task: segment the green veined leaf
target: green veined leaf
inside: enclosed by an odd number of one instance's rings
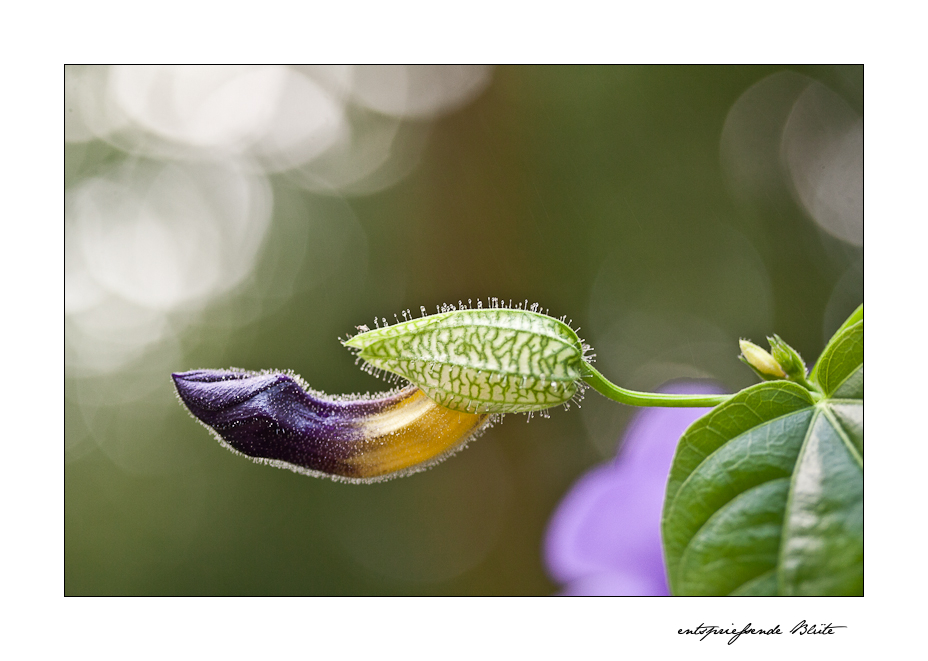
[[[818,397],[797,384],[784,380],[762,383],[746,389],[693,424],[682,437],[670,472],[662,522],[665,552],[671,588],[675,594],[724,595],[851,595],[863,593],[863,323],[861,306],[831,339],[811,375],[825,397]]]

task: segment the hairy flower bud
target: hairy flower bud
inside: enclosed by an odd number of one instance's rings
[[[785,378],[786,374],[781,366],[770,353],[749,341],[741,339],[739,345],[742,353],[741,357],[742,361],[749,365],[761,378],[768,380]]]
[[[344,345],[357,350],[357,356],[372,368],[400,376],[415,384],[437,403],[454,410],[487,413],[529,412],[546,409],[569,401],[578,391],[584,372],[583,346],[575,331],[562,321],[533,311],[493,307],[486,309],[461,309],[410,320],[391,326],[367,331],[345,341]]]
[[[807,371],[804,362],[799,354],[789,345],[782,340],[778,335],[774,334],[773,336],[767,338],[771,348],[771,353],[773,357],[781,366],[791,380],[805,380]]]
[[[290,373],[211,369],[172,374],[178,395],[190,413],[213,433],[223,446],[261,462],[308,475],[321,476],[347,482],[374,482],[423,470],[459,450],[485,430],[492,421],[492,416],[453,411],[437,404],[413,386],[372,396],[333,397],[311,389],[297,376]]]

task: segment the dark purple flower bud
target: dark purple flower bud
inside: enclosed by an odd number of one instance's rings
[[[435,403],[414,386],[369,397],[332,397],[308,388],[297,375],[279,372],[252,372],[234,370],[196,370],[172,375],[180,399],[190,412],[215,435],[222,445],[257,461],[309,475],[322,476],[345,482],[374,482],[423,470],[461,449],[489,425],[491,416],[453,411]]]

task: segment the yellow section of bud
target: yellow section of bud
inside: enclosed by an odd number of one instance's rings
[[[743,358],[751,366],[764,377],[774,379],[781,378],[785,378],[786,374],[780,364],[774,359],[772,355],[765,350],[749,341],[741,339],[739,343]]]

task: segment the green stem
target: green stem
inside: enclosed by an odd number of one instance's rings
[[[627,405],[657,407],[710,407],[726,402],[732,395],[695,395],[651,393],[632,391],[617,386],[609,381],[591,365],[585,364],[587,374],[582,378],[596,391],[608,398]]]

